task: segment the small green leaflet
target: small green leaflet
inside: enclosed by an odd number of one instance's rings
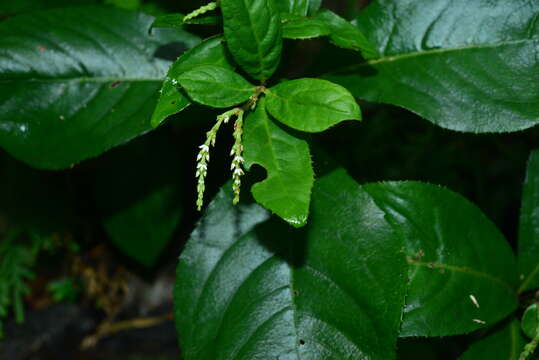
[[[253,186],[251,190],[256,201],[282,218],[295,227],[299,227],[305,225],[308,217],[312,186],[314,182],[314,177],[308,143],[290,134],[272,121],[266,113],[264,97],[259,101],[255,112],[249,114],[246,120],[244,130],[244,149],[245,166],[247,170],[254,164],[258,164],[267,169],[267,178]]]
[[[281,18],[283,27],[283,38],[294,39],[305,39],[314,38],[330,34],[330,29],[324,22],[315,18],[300,16],[289,14],[281,14]]]
[[[343,18],[339,16],[331,11],[326,9],[322,9],[316,14],[315,18],[325,24],[330,29],[330,41],[337,46],[348,49],[356,50],[361,52],[364,58],[369,59],[376,58],[379,56],[378,52],[361,31],[356,27]]]
[[[267,108],[270,114],[283,123],[297,130],[309,132],[320,132],[344,120],[362,120],[359,106],[349,91],[339,85],[330,82],[326,80],[306,78],[302,78],[281,83],[267,90]]]
[[[538,307],[536,303],[529,306],[525,311],[522,317],[522,329],[525,335],[531,339],[535,338],[538,328],[539,324],[539,320]]]
[[[174,13],[176,14],[168,14],[156,17],[156,18],[152,24],[152,27],[165,27],[182,28],[183,26],[183,21],[184,15],[179,13]]]
[[[194,68],[178,76],[177,80],[192,100],[201,104],[218,108],[224,108],[233,106],[241,103],[249,99],[255,92],[256,88],[242,77],[236,73],[223,67],[211,65],[202,65]]]
[[[229,69],[233,69],[228,59],[227,51],[220,36],[215,36],[205,40],[181,56],[170,68],[164,81],[160,92],[160,96],[152,117],[151,123],[153,127],[157,127],[169,116],[177,113],[181,111],[190,104],[189,99],[180,92],[178,88],[177,78],[183,73],[197,66],[204,65],[215,65]]]
[[[274,73],[280,62],[282,47],[281,22],[278,10],[273,0],[221,0],[220,5],[223,17],[224,32],[228,47],[237,63],[252,77],[264,82]]]

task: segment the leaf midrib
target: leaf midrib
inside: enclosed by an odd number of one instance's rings
[[[539,41],[539,37],[533,37],[524,39],[503,41],[492,43],[473,44],[460,46],[441,48],[417,51],[395,55],[382,57],[380,58],[367,61],[357,64],[345,67],[338,70],[327,73],[326,75],[330,75],[353,70],[366,66],[373,66],[382,63],[393,62],[405,59],[440,54],[488,48],[494,48],[509,45],[516,45],[528,42]]]

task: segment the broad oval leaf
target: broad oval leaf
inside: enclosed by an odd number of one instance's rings
[[[361,52],[364,58],[369,59],[376,58],[379,56],[378,52],[361,31],[345,19],[327,9],[322,9],[316,14],[315,19],[323,22],[330,31],[330,41],[337,46],[347,49],[357,50]]]
[[[296,230],[276,219],[252,228],[255,222],[264,220],[264,212],[257,206],[234,208],[230,205],[232,194],[222,191],[210,205],[180,258],[175,296],[176,318],[184,360],[216,360],[288,359],[293,360],[391,359],[395,357],[395,347],[405,289],[405,258],[401,252],[402,244],[368,194],[342,172],[335,172],[317,182],[314,192],[311,219],[307,228]]]
[[[153,18],[147,15],[118,9],[95,7],[79,7],[67,9],[43,11],[14,17],[0,23],[0,145],[17,158],[37,168],[63,168],[87,158],[92,157],[150,130],[150,117],[169,61],[159,58],[166,45],[187,49],[199,42],[199,38],[177,29],[150,29]]]
[[[162,123],[166,118],[179,112],[186,108],[190,103],[189,99],[178,89],[177,78],[183,73],[198,66],[205,65],[215,65],[232,70],[233,68],[228,59],[228,54],[221,36],[215,36],[204,40],[199,44],[188,51],[178,58],[169,69],[160,91],[160,96],[156,107],[152,116],[151,122],[152,126],[156,127]]]
[[[103,226],[110,239],[123,253],[146,267],[153,266],[171,239],[182,214],[181,200],[182,196],[181,189],[182,178],[179,166],[173,166],[181,162],[175,148],[167,134],[157,131],[114,149],[108,153],[97,163],[95,180],[93,184],[97,207],[102,219]]]
[[[299,16],[305,16],[309,13],[310,6],[316,6],[316,4],[311,5],[312,0],[275,0],[276,5],[281,13],[298,15]]]
[[[255,112],[248,115],[244,128],[244,151],[245,165],[248,170],[253,164],[259,164],[267,170],[267,178],[253,186],[251,191],[256,201],[282,218],[295,227],[299,227],[305,225],[308,217],[312,187],[314,182],[314,177],[308,143],[304,140],[298,138],[281,128],[270,119],[266,113],[264,97],[259,101]]]
[[[518,265],[521,284],[518,292],[522,292],[539,288],[539,150],[536,150],[531,153],[528,163],[526,178],[523,187],[522,204],[521,209],[519,229],[518,256]]]
[[[351,94],[343,87],[325,80],[306,78],[302,78],[281,83],[267,90],[267,108],[270,114],[281,122],[297,130],[309,132],[320,132],[344,120],[361,120],[361,115],[359,106]]]
[[[517,279],[515,259],[511,249],[501,233],[478,208],[457,194],[437,186],[414,182],[392,182],[364,185],[366,189],[386,215],[391,225],[403,236],[409,265],[409,285],[400,336],[445,336],[470,332],[484,326],[494,324],[513,311],[517,307],[516,286]]]
[[[220,5],[223,17],[224,32],[228,47],[237,63],[251,76],[263,82],[271,76],[279,65],[282,50],[281,23],[279,12],[273,0],[221,0]]]
[[[178,83],[183,87],[191,99],[201,104],[219,108],[224,108],[233,106],[241,103],[249,99],[255,92],[256,88],[241,76],[233,71],[220,66],[210,65],[202,65],[194,68],[181,74],[177,78]]]
[[[283,28],[283,38],[294,39],[305,39],[314,38],[330,34],[330,30],[323,21],[317,19],[312,17],[300,16],[288,14],[282,14],[281,17]]]
[[[519,321],[514,319],[502,327],[495,329],[485,337],[474,343],[468,349],[459,359],[462,360],[519,360],[521,351],[523,350],[525,344],[525,340],[521,333]]]
[[[527,0],[504,1],[430,0],[380,0],[372,3],[357,19],[359,28],[375,46],[380,54],[380,58],[362,63],[326,77],[345,86],[357,97],[371,101],[388,103],[404,107],[445,128],[469,132],[507,132],[529,128],[539,122],[539,59],[536,54],[539,41],[539,24],[537,17],[539,2]]]

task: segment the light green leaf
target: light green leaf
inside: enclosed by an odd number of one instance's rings
[[[525,340],[521,333],[519,321],[514,319],[500,328],[496,328],[489,334],[487,336],[472,344],[469,348],[459,359],[462,360],[519,360],[521,352],[525,344]]]
[[[112,242],[126,255],[145,266],[149,267],[153,266],[171,239],[182,215],[181,200],[181,176],[179,164],[180,160],[169,137],[165,134],[157,132],[137,139],[106,154],[98,164],[94,186],[95,197],[104,227]]]
[[[297,230],[276,219],[254,227],[255,223],[266,219],[257,206],[234,208],[230,205],[232,194],[222,190],[209,207],[180,258],[175,296],[176,317],[184,360],[219,360],[287,359],[294,360],[391,359],[395,357],[395,347],[401,311],[404,299],[406,262],[401,251],[402,243],[386,222],[383,214],[360,186],[340,171],[319,180],[313,194],[312,216],[306,229]]]
[[[521,284],[518,292],[522,292],[539,288],[539,150],[535,150],[530,155],[526,177],[523,188],[522,203],[520,216],[518,250],[518,265]]]
[[[220,5],[223,16],[224,32],[228,47],[237,63],[252,77],[264,82],[274,73],[280,62],[282,48],[281,27],[281,22],[278,9],[273,0],[221,0]]]
[[[218,66],[232,70],[233,68],[228,59],[228,54],[220,36],[215,36],[205,40],[181,56],[170,68],[164,81],[161,89],[158,103],[154,111],[151,122],[152,126],[156,127],[164,121],[169,116],[178,113],[187,107],[190,103],[189,99],[180,92],[178,88],[177,78],[183,73],[198,66],[205,65],[213,65]]]
[[[311,0],[275,0],[276,5],[281,13],[290,14],[301,16],[307,16],[308,12],[311,5]],[[312,5],[316,7],[316,4]]]
[[[316,14],[315,18],[324,23],[330,30],[330,41],[337,46],[348,49],[356,50],[361,52],[364,58],[369,59],[376,58],[379,56],[378,52],[361,31],[355,26],[350,23],[345,19],[339,16],[331,11],[326,9],[322,9]]]
[[[414,182],[392,182],[364,185],[366,189],[386,215],[389,222],[404,237],[409,269],[409,285],[400,336],[445,336],[470,332],[482,327],[494,324],[512,312],[517,307],[516,286],[517,279],[515,259],[511,249],[501,233],[478,208],[457,194],[437,186]]]
[[[503,1],[434,0],[430,1],[404,0],[379,0],[371,3],[357,18],[359,28],[375,46],[380,54],[380,58],[355,65],[326,77],[349,88],[355,96],[369,101],[388,103],[404,107],[442,127],[465,132],[505,132],[525,129],[539,123],[539,59],[537,55],[539,32],[537,17],[539,2],[527,0]]]
[[[84,159],[98,155],[112,147],[123,143],[150,130],[150,118],[163,79],[170,62],[161,58],[172,43],[180,49],[190,48],[200,40],[196,37],[178,29],[150,29],[153,18],[144,14],[111,8],[93,7],[75,7],[73,8],[36,12],[10,18],[0,23],[0,145],[17,158],[35,167],[57,169],[67,167]]]
[[[178,83],[183,87],[191,99],[202,104],[218,108],[224,108],[233,106],[241,103],[249,99],[255,92],[256,88],[241,76],[235,72],[219,66],[211,65],[202,65],[194,68],[181,74],[177,78]]]
[[[283,38],[294,39],[303,39],[314,38],[327,35],[331,32],[324,22],[312,17],[299,16],[290,14],[281,14],[281,18],[283,26]]]
[[[536,335],[539,324],[539,320],[538,309],[537,303],[536,303],[529,306],[525,311],[522,317],[522,329],[525,335],[531,339],[533,339]]]
[[[267,90],[267,108],[270,114],[283,123],[297,130],[309,132],[320,132],[344,120],[361,120],[360,109],[354,98],[345,88],[325,80],[318,79],[302,78],[281,83]]]
[[[290,134],[286,130],[282,129],[270,119],[266,113],[264,97],[259,102],[255,112],[249,114],[246,120],[244,129],[245,165],[248,170],[254,164],[259,164],[267,170],[267,178],[253,186],[251,190],[256,201],[282,218],[295,227],[299,227],[305,225],[308,217],[312,186],[314,182],[314,177],[308,143]]]

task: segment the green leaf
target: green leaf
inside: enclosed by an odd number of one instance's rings
[[[112,242],[126,255],[145,266],[150,267],[154,265],[162,251],[168,244],[182,215],[181,200],[181,177],[179,164],[180,160],[170,139],[163,133],[153,133],[111,151],[100,161],[96,176],[94,193],[102,219],[104,227]]]
[[[278,8],[280,13],[285,14],[291,14],[301,16],[307,16],[312,0],[274,0]],[[315,4],[311,6],[317,6]]]
[[[308,143],[290,134],[272,121],[266,113],[264,97],[258,103],[256,111],[248,115],[244,128],[244,151],[245,165],[248,170],[254,164],[259,164],[267,170],[267,178],[253,186],[251,190],[256,201],[282,218],[295,227],[299,227],[305,225],[308,217],[312,186],[314,182],[314,177]]]
[[[187,49],[199,41],[197,37],[176,29],[150,29],[153,18],[143,14],[118,9],[95,7],[76,7],[67,9],[36,12],[11,18],[0,23],[0,145],[17,158],[39,168],[63,168],[87,158],[92,157],[150,130],[150,117],[166,70],[170,63],[158,57],[172,44],[182,49]]]
[[[264,82],[274,73],[280,62],[282,48],[281,23],[279,12],[273,0],[221,0],[220,5],[223,17],[224,32],[228,47],[237,63],[250,75],[254,78]]]
[[[342,172],[338,171],[318,181],[313,194],[312,216],[307,227],[298,231],[276,219],[254,227],[268,217],[260,207],[243,205],[237,209],[230,205],[232,196],[228,190],[221,191],[209,207],[180,258],[175,295],[176,318],[184,360],[309,359],[313,360],[370,359],[391,359],[395,357],[395,346],[404,298],[406,262],[401,251],[402,242],[393,232],[366,192]]]
[[[309,132],[320,132],[344,120],[361,120],[361,115],[359,107],[352,95],[345,88],[325,80],[318,79],[302,78],[281,83],[267,90],[267,108],[270,114],[283,123],[297,130]]]
[[[228,59],[227,51],[220,36],[215,36],[205,40],[185,53],[179,58],[174,63],[169,69],[160,91],[160,97],[151,119],[152,126],[156,127],[162,123],[168,116],[178,113],[187,107],[190,103],[189,99],[180,92],[177,85],[177,79],[181,74],[198,66],[205,65],[214,65],[233,70],[233,68]]]
[[[173,14],[169,14],[163,15],[156,17],[153,23],[152,22],[152,27],[163,27],[167,28],[171,27],[176,28],[182,28],[184,24],[183,23],[183,19],[185,15],[180,13],[175,13]]]
[[[522,203],[520,217],[518,249],[518,265],[521,284],[519,288],[519,293],[539,288],[539,187],[539,150],[536,150],[531,153],[528,163],[526,178],[523,187]]]
[[[539,320],[538,309],[537,303],[536,303],[529,306],[525,311],[522,317],[522,329],[525,335],[531,339],[533,339],[536,335],[539,324]]]
[[[241,76],[233,71],[227,69],[223,67],[212,65],[202,65],[194,68],[179,75],[176,79],[193,101],[206,105],[218,108],[224,108],[236,105],[246,101],[255,94],[256,88]]]
[[[525,129],[539,123],[539,59],[537,55],[539,32],[537,17],[539,2],[527,0],[502,1],[433,0],[426,3],[414,0],[381,0],[372,2],[357,18],[359,28],[375,46],[380,54],[380,58],[355,65],[326,77],[349,88],[355,96],[369,101],[388,103],[404,107],[440,126],[450,129],[469,132],[504,132]]]
[[[444,336],[466,333],[495,323],[510,313],[518,306],[515,287],[517,280],[515,259],[511,249],[501,233],[479,209],[459,195],[437,186],[413,182],[392,182],[364,185],[366,189],[386,215],[389,222],[404,238],[409,270],[409,285],[400,336]]]
[[[345,19],[339,16],[331,11],[326,9],[322,9],[317,13],[315,18],[324,23],[330,30],[330,41],[337,46],[347,49],[357,50],[361,52],[364,58],[369,59],[376,58],[379,56],[378,52],[361,31],[355,26],[350,23]]]
[[[325,24],[325,23],[315,18],[288,14],[281,14],[281,18],[283,27],[283,38],[294,39],[305,39],[314,38],[330,34],[329,28]]]
[[[519,320],[514,319],[501,328],[497,328],[485,337],[474,343],[468,349],[459,359],[462,360],[519,360],[521,352],[525,344],[525,340],[521,334]]]

